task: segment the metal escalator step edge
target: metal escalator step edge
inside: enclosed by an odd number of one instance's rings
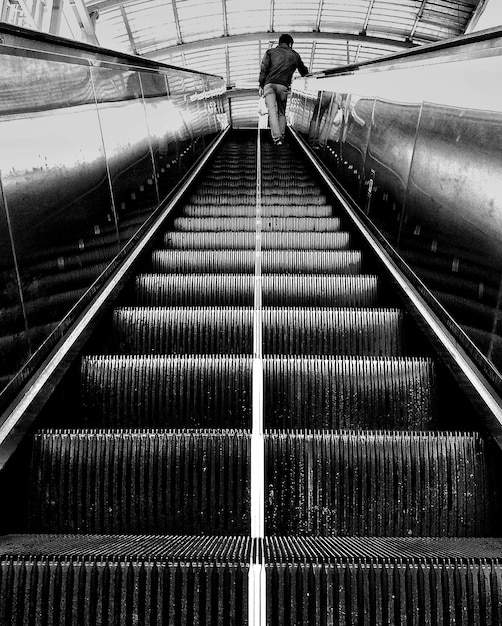
[[[63,559],[136,560],[196,563],[208,562],[226,564],[249,564],[253,541],[249,536],[193,535],[102,535],[20,534],[4,536],[0,539],[0,558],[29,556],[34,559],[41,558]]]
[[[161,249],[152,252],[151,263],[152,271],[156,273],[177,273],[181,274],[196,273],[255,273],[256,255],[253,250],[193,250],[189,251],[181,250]],[[340,274],[350,275],[361,273],[362,265],[362,256],[360,251],[350,250],[335,250],[327,252],[315,250],[298,250],[294,251],[282,250],[272,252],[264,250],[261,254],[261,272],[289,274],[293,273]]]
[[[245,206],[247,205],[226,206],[206,204],[207,205],[189,205],[184,207],[183,214],[186,217],[248,217],[252,216],[256,217],[257,210],[255,205]],[[313,206],[303,205],[299,206],[277,205],[276,206],[264,207],[261,210],[262,217],[328,217],[333,215],[333,208],[331,205],[319,206]]]
[[[235,218],[228,217],[222,218],[194,218],[180,217],[174,219],[174,229],[185,232],[216,231],[216,232],[229,231],[256,231],[256,218],[237,217]],[[272,231],[284,231],[303,232],[307,231],[316,232],[337,232],[341,229],[340,219],[336,217],[320,218],[313,217],[299,218],[266,217],[261,219],[261,228],[263,232]]]
[[[412,563],[458,560],[494,560],[502,564],[502,537],[477,537],[473,538],[459,537],[366,537],[349,536],[345,537],[293,536],[267,536],[264,540],[264,559],[267,564],[284,563],[326,563],[368,561],[375,563],[386,563],[406,561]]]
[[[165,234],[164,239],[164,245],[168,248],[184,249],[188,250],[197,249],[220,249],[224,248],[247,249],[256,249],[256,233],[248,231],[217,232],[213,231],[189,232],[172,231]],[[348,232],[309,232],[303,233],[290,231],[288,232],[263,232],[261,236],[262,240],[262,249],[315,249],[324,251],[350,248],[350,236]]]

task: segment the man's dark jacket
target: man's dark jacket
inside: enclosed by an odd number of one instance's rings
[[[286,44],[284,43],[268,50],[263,57],[259,79],[259,86],[262,88],[269,83],[279,84],[290,87],[293,74],[297,68],[302,77],[308,73],[308,70],[301,59],[300,55]]]

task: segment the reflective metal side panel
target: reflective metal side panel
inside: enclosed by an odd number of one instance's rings
[[[0,392],[14,377],[21,382],[50,349],[63,333],[60,323],[80,300],[92,284],[156,208],[164,201],[217,134],[228,125],[227,105],[223,80],[216,77],[168,67],[149,68],[131,65],[132,58],[102,57],[92,59],[66,54],[66,48],[57,53],[53,44],[50,51],[30,49],[28,41],[25,48],[0,45],[0,243],[0,271],[2,275],[0,326]],[[50,340],[40,352],[40,345],[50,336]]]
[[[352,197],[380,229],[480,349],[498,368],[502,369],[502,318],[500,313],[502,258],[502,105],[499,86],[502,69],[502,31],[492,30],[480,35],[464,37],[440,48],[416,50],[392,59],[354,66],[295,81],[289,109],[289,122],[309,143],[317,155]],[[331,99],[331,108],[321,106],[328,93]]]

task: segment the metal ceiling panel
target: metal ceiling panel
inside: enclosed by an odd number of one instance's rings
[[[270,0],[254,0],[250,2],[243,3],[242,0],[226,0],[228,35],[236,35],[242,33],[250,33],[267,31],[269,27]]]
[[[177,8],[180,28],[183,42],[190,42],[208,38],[214,38],[223,36],[224,30],[223,19],[222,0],[204,0],[204,3],[199,0],[173,0]]]

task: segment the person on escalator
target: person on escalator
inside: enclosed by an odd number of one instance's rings
[[[298,70],[302,77],[309,73],[300,56],[292,47],[294,42],[290,34],[284,34],[280,36],[278,46],[267,50],[262,60],[259,78],[259,95],[264,96],[268,111],[270,129],[274,145],[283,145],[286,123],[285,113],[288,94],[294,72]]]

